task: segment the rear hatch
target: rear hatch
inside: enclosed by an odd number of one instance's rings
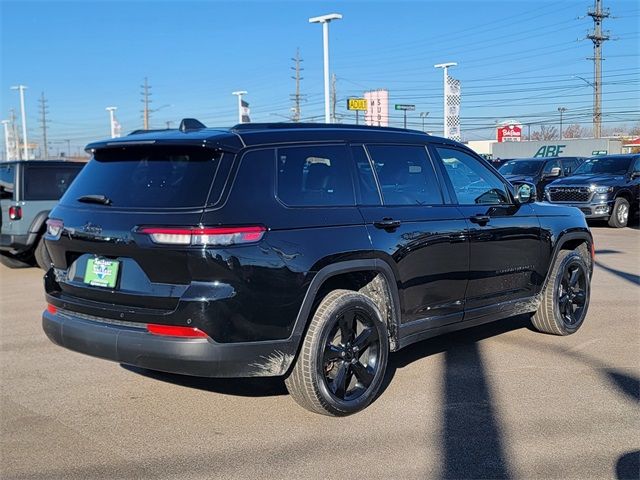
[[[187,229],[199,226],[205,206],[216,205],[220,198],[233,156],[208,147],[165,146],[135,146],[99,149],[67,191],[56,208],[51,213],[46,241],[55,269],[48,276],[46,292],[81,307],[85,313],[115,317],[118,310],[132,312],[139,310],[152,314],[173,310],[193,278],[191,265],[202,251],[181,243],[157,245],[149,233],[143,233],[145,227],[164,228],[183,227]]]

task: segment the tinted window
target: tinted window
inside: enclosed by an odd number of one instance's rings
[[[562,161],[565,175],[569,175],[573,172],[574,172],[578,165],[578,160],[576,159],[563,159]]]
[[[552,161],[548,161],[545,165],[543,170],[543,174],[549,174],[553,168],[560,167],[559,161],[558,160],[554,160]]]
[[[618,175],[624,175],[627,171],[631,163],[632,157],[594,157],[587,160],[575,170],[574,174],[583,175],[607,174]]]
[[[277,163],[278,167],[277,180],[278,198],[288,206],[350,206],[355,205],[355,198],[349,165],[350,159],[345,146],[306,146],[304,147],[287,147],[277,149]]]
[[[63,166],[57,165],[46,166],[40,165],[27,165],[24,180],[24,196],[25,200],[59,200],[71,183],[81,170],[83,165],[67,165]]]
[[[364,205],[380,205],[380,197],[371,165],[364,149],[362,146],[352,147],[352,153],[356,166],[360,191],[361,203]]]
[[[640,157],[638,157],[635,162],[633,170],[635,172],[640,172]]]
[[[209,149],[185,147],[168,147],[130,147],[98,150],[91,161],[83,169],[64,196],[63,203],[72,202],[85,195],[104,195],[110,199],[114,207],[141,208],[199,207],[205,205],[222,155]],[[217,192],[212,192],[211,198],[218,198]]]
[[[15,164],[9,165],[0,165],[0,199],[9,199],[13,200],[15,192]]]
[[[416,205],[439,204],[443,203],[441,194],[432,165],[428,157],[425,147],[421,146],[379,145],[367,146],[375,167],[382,192],[383,200],[386,205]]]
[[[462,205],[511,203],[503,182],[484,166],[481,161],[464,152],[458,150],[441,147],[436,149],[445,166],[446,172],[452,183],[458,202]]]
[[[499,169],[500,173],[504,175],[536,175],[540,170],[544,162],[540,161],[522,160],[512,160],[503,164]]]

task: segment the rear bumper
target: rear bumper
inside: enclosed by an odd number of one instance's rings
[[[44,310],[42,318],[43,330],[50,340],[56,344],[71,350],[93,356],[147,369],[179,374],[207,377],[247,377],[284,375],[292,364],[297,348],[297,342],[289,340],[220,344],[209,339],[199,338],[189,339],[155,335],[147,332],[145,324],[136,325],[129,322],[118,322],[105,319],[91,318],[68,311],[60,309],[54,314]]]
[[[30,249],[33,244],[32,234],[17,235],[9,234],[0,234],[0,251],[6,252],[14,255],[22,253],[25,251]]]

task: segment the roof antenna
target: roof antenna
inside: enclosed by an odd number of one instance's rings
[[[202,123],[196,119],[192,118],[185,118],[181,120],[179,128],[180,131],[184,132],[203,129],[207,127]]]

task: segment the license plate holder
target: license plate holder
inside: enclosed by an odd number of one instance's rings
[[[88,259],[83,280],[85,284],[105,288],[115,288],[117,282],[120,262],[116,260],[113,260],[100,257],[97,257]]]

